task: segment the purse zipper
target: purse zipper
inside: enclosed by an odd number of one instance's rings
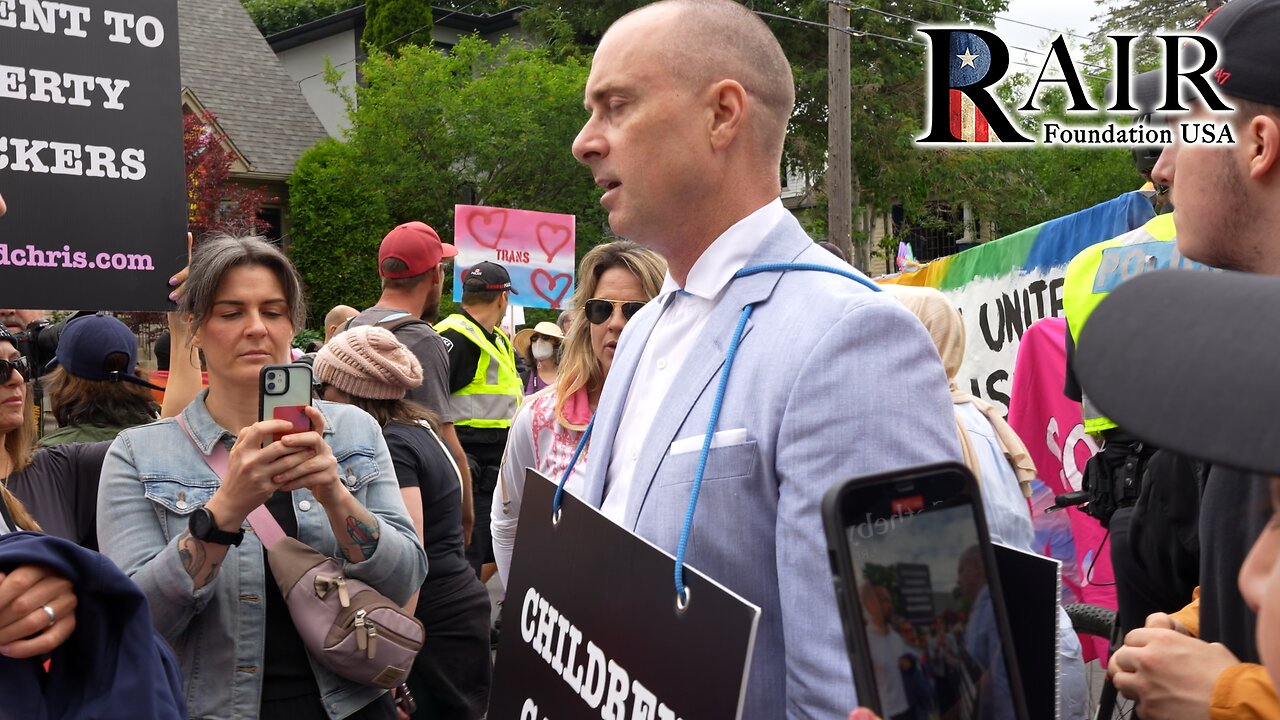
[[[354,629],[358,649],[362,651],[368,651],[368,638],[365,627],[366,625],[366,611],[362,609],[356,612],[354,622]]]

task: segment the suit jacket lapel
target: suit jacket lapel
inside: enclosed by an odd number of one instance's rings
[[[781,273],[762,273],[732,281],[714,308],[700,337],[691,350],[656,416],[639,456],[629,494],[624,525],[634,531],[642,507],[661,463],[676,435],[701,397],[715,393],[729,344],[745,307],[768,299],[781,277]],[[812,243],[789,214],[766,239],[747,265],[752,266],[791,261]],[[750,333],[753,323],[749,319],[743,333],[743,339]],[[636,369],[634,362],[629,369],[628,384]],[[695,428],[699,434],[706,432],[705,425]],[[660,401],[655,398],[643,398],[646,402]]]

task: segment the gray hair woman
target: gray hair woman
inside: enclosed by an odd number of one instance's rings
[[[278,249],[262,239],[221,237],[204,241],[195,252],[178,309],[191,331],[191,346],[202,351],[208,368],[209,386],[181,413],[180,420],[169,419],[125,431],[114,441],[103,468],[98,515],[101,550],[137,582],[150,599],[155,624],[178,654],[192,717],[393,718],[394,708],[386,691],[345,680],[310,661],[266,564],[261,542],[243,530],[249,512],[264,504],[287,533],[319,551],[344,560],[346,573],[402,604],[419,588],[426,573],[426,558],[401,499],[392,462],[379,427],[368,415],[346,405],[321,402],[305,410],[313,430],[281,436],[293,426],[284,420],[258,420],[258,376],[264,365],[288,363],[291,339],[305,316],[301,285],[295,269]],[[220,478],[206,462],[218,444],[230,448],[226,471]]]

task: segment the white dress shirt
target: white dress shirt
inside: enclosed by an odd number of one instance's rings
[[[631,382],[608,466],[606,486],[601,511],[620,525],[625,517],[637,460],[658,412],[695,342],[702,332],[714,307],[734,276],[756,252],[767,235],[787,215],[781,199],[775,199],[730,227],[707,248],[689,271],[683,289],[668,272],[657,301],[663,307],[662,314],[648,339]],[[630,339],[624,330],[617,353]]]

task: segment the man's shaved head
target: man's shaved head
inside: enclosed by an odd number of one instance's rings
[[[759,112],[753,119],[756,134],[763,147],[775,153],[780,160],[788,123],[795,104],[795,90],[791,67],[779,43],[766,24],[750,9],[732,0],[661,0],[624,15],[610,30],[635,22],[661,23],[661,32],[655,33],[654,42],[662,45],[662,54],[672,75],[692,89],[701,90],[720,80],[729,79],[737,81],[759,104]]]
[[[326,343],[337,331],[338,327],[344,323],[349,319],[359,314],[359,311],[349,306],[343,305],[336,306],[327,313],[324,320]]]

